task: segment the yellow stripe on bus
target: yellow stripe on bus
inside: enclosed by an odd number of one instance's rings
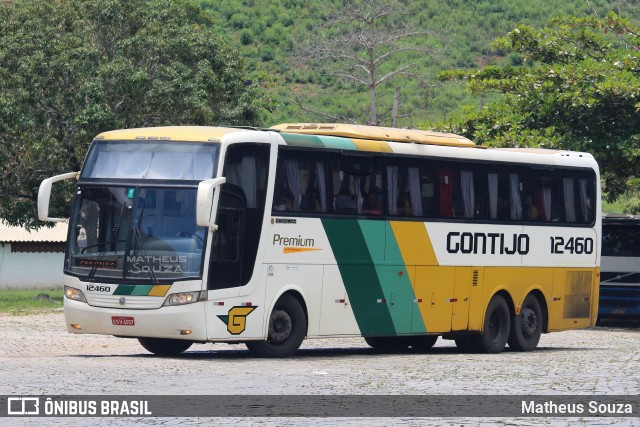
[[[148,296],[156,296],[160,297],[165,296],[171,286],[172,285],[154,285],[148,294]]]
[[[384,152],[391,153],[392,150],[388,143],[384,141],[371,140],[357,139],[352,139],[352,140],[356,147],[359,151],[380,152]]]
[[[321,248],[313,248],[293,247],[284,247],[283,249],[283,253],[287,254],[292,253],[315,251],[321,250]]]
[[[404,262],[406,266],[421,265],[439,265],[431,242],[425,226],[423,222],[395,221],[391,221],[390,223]]]

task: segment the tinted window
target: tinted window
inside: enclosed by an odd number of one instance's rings
[[[405,159],[388,159],[386,166],[387,198],[387,209],[390,216],[409,217],[434,217],[436,210],[435,187],[435,177],[434,170],[430,162]]]
[[[273,212],[294,212],[317,213],[327,212],[330,206],[328,202],[326,181],[327,175],[327,155],[322,153],[287,151],[282,151],[279,156],[274,193]]]
[[[367,156],[347,155],[334,157],[332,173],[333,204],[335,213],[379,216],[384,213],[385,199],[382,176],[382,159]]]
[[[615,256],[640,257],[640,222],[637,222],[635,226],[613,225],[603,224],[602,247],[602,255],[607,256]]]

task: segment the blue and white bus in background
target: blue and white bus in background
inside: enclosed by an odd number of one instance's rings
[[[599,309],[599,319],[640,320],[640,216],[620,214],[605,214],[603,217],[602,242],[601,275]]]

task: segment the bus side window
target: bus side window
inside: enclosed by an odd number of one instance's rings
[[[428,200],[434,198],[433,189],[433,178],[430,173],[430,169],[427,162],[418,163],[414,161],[407,161],[403,159],[399,159],[389,161],[386,168],[388,204],[388,209],[389,215],[405,217],[423,217],[426,213],[424,208],[425,202],[433,208],[434,204],[434,200]],[[431,217],[434,212],[430,212]]]
[[[438,180],[440,217],[447,218],[454,218],[453,203],[453,174],[448,168],[440,167],[438,171]]]
[[[593,179],[591,175],[583,172],[577,172],[563,171],[562,186],[565,217],[565,221],[571,223],[591,223],[593,215]]]
[[[523,182],[522,175],[516,171],[503,169],[498,167],[491,167],[487,175],[488,193],[488,216],[490,220],[511,220],[511,221],[523,219]]]
[[[555,171],[535,168],[531,168],[531,181],[532,187],[527,195],[532,197],[531,201],[533,206],[535,206],[535,213],[537,213],[537,220],[547,222],[557,222],[561,220],[561,216],[562,208],[560,202],[560,192],[558,186],[558,181],[556,177]],[[527,215],[529,221],[535,221],[533,213]],[[527,204],[530,202],[527,197]]]
[[[382,187],[382,159],[369,156],[345,154],[334,157],[332,178],[334,199],[334,208],[336,213],[347,214],[374,215],[382,215],[384,211],[384,203],[385,197]]]
[[[326,185],[326,156],[307,152],[300,152],[293,150],[283,150],[278,161],[273,204],[273,211],[284,212],[301,212],[312,213],[327,212],[328,208]]]
[[[217,217],[218,229],[212,238],[214,239],[210,261],[210,269],[208,289],[221,289],[246,285],[251,280],[254,270],[260,238],[265,205],[266,185],[268,181],[269,159],[269,146],[248,143],[244,144],[232,144],[227,150],[223,174],[228,181],[220,187],[221,194]]]
[[[441,216],[451,218],[482,219],[486,218],[485,188],[485,180],[479,177],[484,173],[482,169],[477,166],[469,164],[460,163],[458,164],[452,164],[443,166],[439,171],[439,177],[440,181],[439,186],[440,190]]]

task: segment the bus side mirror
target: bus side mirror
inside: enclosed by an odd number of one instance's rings
[[[68,222],[68,218],[49,218],[49,208],[51,192],[53,183],[68,179],[76,178],[78,174],[77,172],[70,172],[45,179],[41,182],[38,193],[38,216],[41,221],[58,222]]]
[[[224,177],[217,178],[201,181],[198,186],[197,196],[196,219],[196,224],[199,226],[203,226],[214,230],[218,227],[214,223],[216,217],[212,217],[212,211],[214,200],[214,191],[216,187],[218,187],[226,182],[226,178]]]

